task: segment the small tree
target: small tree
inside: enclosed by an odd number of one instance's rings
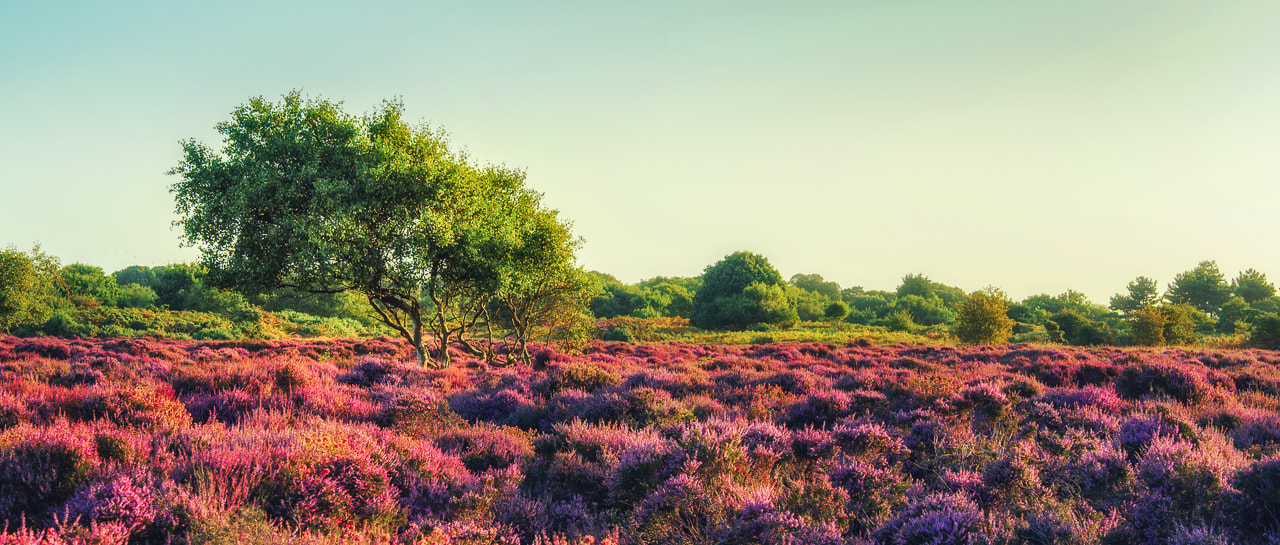
[[[1267,313],[1260,317],[1255,321],[1253,329],[1250,336],[1250,342],[1257,347],[1275,350],[1280,348],[1280,315],[1272,313]]]
[[[702,329],[741,329],[756,323],[769,323],[777,317],[776,308],[780,300],[789,302],[786,296],[782,277],[764,257],[750,252],[736,252],[708,267],[703,274],[702,284],[694,297],[692,308],[691,324]],[[769,289],[756,288],[752,296],[745,299],[741,297],[752,284],[760,284],[766,288],[777,287],[776,293]],[[767,302],[767,308],[756,303]],[[796,320],[787,315],[781,319]],[[790,314],[796,314],[792,307]]]
[[[1012,332],[1014,321],[1007,316],[1008,308],[1007,298],[1002,291],[994,287],[989,287],[971,293],[966,300],[960,303],[952,332],[965,344],[974,345],[991,345],[1005,342]]]
[[[7,333],[17,326],[26,324],[31,325],[42,323],[47,319],[55,306],[55,300],[61,284],[58,260],[43,253],[37,245],[29,254],[11,247],[0,252],[0,333]]]
[[[1165,343],[1164,331],[1166,322],[1165,314],[1158,308],[1148,305],[1129,312],[1126,317],[1132,333],[1132,343],[1141,346],[1159,346]]]
[[[1158,291],[1158,286],[1155,280],[1144,276],[1139,276],[1127,286],[1128,295],[1115,294],[1110,301],[1110,308],[1116,312],[1126,313],[1157,304],[1159,300]]]
[[[834,301],[824,309],[824,317],[826,321],[837,322],[844,320],[850,313],[850,307],[842,301]]]

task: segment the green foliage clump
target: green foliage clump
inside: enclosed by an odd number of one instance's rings
[[[59,264],[56,258],[51,257],[41,251],[37,245],[29,254],[10,248],[0,251],[0,333],[7,333],[22,325],[40,324],[46,321],[59,306],[58,293],[61,282],[58,276]]]
[[[1168,288],[1165,299],[1172,303],[1179,304],[1189,304],[1204,313],[1212,315],[1216,315],[1221,306],[1231,297],[1231,289],[1214,261],[1207,260],[1199,263],[1194,269],[1178,274]]]
[[[992,286],[975,292],[959,305],[953,332],[962,343],[973,345],[990,345],[1003,343],[1012,332],[1014,321],[1008,317],[1008,306],[1007,299],[1002,291]]]
[[[1254,324],[1249,339],[1253,345],[1263,348],[1276,350],[1280,348],[1280,315],[1272,313],[1267,313],[1258,319]]]
[[[741,330],[754,323],[792,323],[800,319],[786,293],[781,276],[763,256],[748,252],[737,252],[708,267],[704,272],[701,286],[694,298],[691,322],[694,326],[705,329],[726,329]]]

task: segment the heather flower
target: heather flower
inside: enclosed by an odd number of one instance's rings
[[[883,424],[875,423],[846,421],[839,424],[832,430],[833,437],[837,444],[845,454],[889,462],[895,461],[908,450],[902,439],[895,434],[890,432]]]
[[[825,427],[833,424],[840,419],[851,414],[852,404],[851,396],[847,393],[839,390],[829,389],[824,389],[810,393],[804,400],[787,406],[785,419],[788,426],[793,428],[810,427]]]
[[[837,446],[831,431],[811,428],[805,428],[793,432],[791,438],[792,455],[801,460],[810,461],[826,460],[834,456]]]
[[[444,452],[458,456],[472,473],[478,473],[491,468],[506,468],[532,456],[533,451],[531,439],[517,429],[503,429],[491,426],[473,426],[449,431],[436,438],[435,444]]]
[[[1253,418],[1232,430],[1229,434],[1237,449],[1269,452],[1276,451],[1280,446],[1280,415],[1274,414],[1268,414]]]
[[[1155,414],[1139,414],[1128,419],[1121,425],[1119,437],[1119,445],[1133,456],[1152,443],[1155,438],[1160,437],[1178,439],[1183,437],[1179,426],[1163,415]]]
[[[963,494],[933,494],[909,503],[903,511],[874,532],[874,536],[878,542],[893,545],[914,545],[919,544],[942,545],[984,545],[990,542],[982,512],[972,500]]]
[[[1234,386],[1225,375],[1210,370],[1207,375],[1204,369],[1193,369],[1190,365],[1158,360],[1125,367],[1114,381],[1116,392],[1129,399],[1139,399],[1156,396],[1165,396],[1189,404],[1199,403],[1209,398],[1215,386],[1225,388]]]
[[[1233,487],[1240,492],[1238,498],[1230,505],[1233,517],[1239,530],[1247,535],[1260,535],[1264,533],[1280,534],[1280,457],[1273,457],[1254,463],[1237,473],[1232,480]]]
[[[1128,409],[1130,403],[1120,398],[1113,390],[1096,386],[1087,386],[1079,389],[1058,389],[1044,395],[1040,398],[1056,407],[1077,409],[1088,407],[1094,407],[1107,412],[1119,413]]]
[[[791,452],[791,442],[792,432],[768,422],[758,421],[752,421],[743,428],[740,442],[749,457],[776,460]]]
[[[776,386],[786,393],[796,395],[806,395],[825,388],[829,388],[831,384],[829,380],[814,374],[803,371],[793,371],[779,373],[757,380],[755,384],[764,384]]]
[[[1019,512],[1033,511],[1042,502],[1042,498],[1050,492],[1042,486],[1038,456],[1041,454],[1032,443],[1020,443],[1004,456],[988,465],[983,474],[983,491],[982,498],[986,504],[993,505],[1006,511]]]
[[[91,430],[84,426],[73,426],[61,420],[50,427],[38,428],[21,425],[0,434],[0,517],[13,526],[20,524],[23,517],[35,520],[41,520],[49,510],[63,503],[77,488],[88,480],[90,473],[98,463]]]
[[[337,378],[338,382],[368,387],[378,384],[394,384],[399,382],[400,377],[397,372],[401,366],[390,360],[374,356],[365,356],[359,363],[352,367],[344,374]]]
[[[849,492],[833,483],[828,476],[814,471],[809,479],[795,483],[779,492],[778,507],[802,517],[811,524],[824,524],[839,521],[849,516],[846,508],[851,500]]]
[[[1054,472],[1057,477],[1074,483],[1083,497],[1093,500],[1100,500],[1119,497],[1123,488],[1133,480],[1134,474],[1125,452],[1107,443],[1095,449],[1077,454],[1075,458],[1066,458],[1066,463],[1062,471]]]
[[[67,520],[76,520],[120,523],[126,527],[133,529],[148,525],[155,521],[159,513],[155,500],[159,491],[150,483],[150,479],[142,474],[119,474],[107,480],[93,482],[81,488],[69,498],[65,505],[60,511]]]
[[[853,459],[833,467],[828,473],[830,482],[846,491],[849,497],[847,512],[859,527],[859,531],[865,531],[875,527],[881,522],[894,510],[906,502],[906,493],[910,487],[909,481],[894,468],[859,459]]]

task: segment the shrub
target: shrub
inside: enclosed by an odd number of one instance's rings
[[[96,446],[86,427],[72,426],[63,421],[50,427],[37,429],[23,425],[6,431],[0,438],[0,515],[10,527],[18,527],[24,518],[34,521],[46,520],[50,510],[62,504],[77,488],[89,479],[91,470],[97,465]]]
[[[1258,536],[1280,532],[1280,457],[1273,457],[1268,459],[1256,462],[1238,473],[1232,481],[1234,488],[1239,491],[1238,499],[1233,505],[1233,514],[1237,523],[1237,527],[1243,535]]]
[[[985,531],[984,517],[977,504],[962,494],[932,494],[908,504],[903,512],[875,531],[874,535],[878,542],[893,545],[981,545],[992,541]]]
[[[1208,398],[1213,389],[1202,373],[1198,373],[1182,365],[1165,362],[1149,362],[1125,367],[1115,381],[1115,389],[1120,395],[1129,399],[1139,399],[1156,396],[1166,396],[1185,403],[1197,403]]]
[[[955,322],[952,327],[952,331],[962,343],[972,345],[991,345],[1003,343],[1012,332],[1014,321],[1008,317],[1008,310],[1007,298],[1002,291],[992,286],[983,290],[972,292],[958,307]]]

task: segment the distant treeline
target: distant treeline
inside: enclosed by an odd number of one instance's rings
[[[107,275],[100,267],[79,263],[62,266],[58,259],[36,248],[27,253],[10,248],[0,252],[0,331],[24,336],[41,335],[95,337],[130,337],[149,336],[219,340],[296,335],[311,337],[355,336],[376,329],[367,304],[358,294],[303,295],[287,290],[249,298],[238,293],[206,286],[204,268],[190,264],[176,264],[151,267],[134,265]]]
[[[203,269],[197,265],[131,266],[108,274],[98,267],[76,262],[65,266],[36,247],[27,253],[11,248],[0,252],[0,333],[92,337],[147,336],[206,339],[300,336],[340,337],[384,333],[365,297],[355,293],[305,294],[286,289],[251,297],[205,285]],[[711,265],[698,277],[656,277],[628,285],[606,273],[590,271],[598,289],[582,313],[586,319],[641,318],[687,318],[697,329],[775,331],[807,321],[880,327],[888,331],[945,336],[952,334],[962,306],[973,294],[918,274],[907,274],[894,291],[844,287],[817,274],[797,274],[785,281],[763,256],[741,251]],[[1228,344],[1280,347],[1280,298],[1265,274],[1249,268],[1228,280],[1213,261],[1204,261],[1175,277],[1162,292],[1156,280],[1140,275],[1104,306],[1071,289],[1058,295],[1038,294],[1019,301],[1005,300],[1005,314],[1013,323],[1008,340],[1020,342],[1049,342],[1082,346],[1117,345],[1153,346],[1187,344],[1216,339]],[[606,328],[598,334],[625,341],[627,333]]]
[[[961,306],[971,295],[962,289],[935,281],[921,274],[907,274],[894,291],[868,290],[860,286],[844,287],[817,274],[795,274],[786,282],[758,255],[740,252],[712,266],[702,276],[681,278],[659,277],[628,285],[605,273],[594,273],[603,288],[589,304],[596,317],[693,317],[697,327],[743,326],[754,329],[785,328],[795,321],[834,321],[883,327],[892,331],[949,333]],[[1007,317],[1013,320],[1012,340],[1053,342],[1078,346],[1191,344],[1209,337],[1232,338],[1268,347],[1280,345],[1280,297],[1264,273],[1248,268],[1229,281],[1213,261],[1204,261],[1175,277],[1162,292],[1156,280],[1140,275],[1105,305],[1091,301],[1083,294],[1072,289],[1058,295],[1036,294],[1019,301],[1006,300]],[[786,308],[758,321],[734,319],[697,310],[699,306],[708,306],[713,297],[702,297],[704,304],[698,305],[698,296],[708,273],[744,279],[740,284],[755,285],[757,303],[771,300],[786,303]],[[740,300],[737,308],[750,305]]]

